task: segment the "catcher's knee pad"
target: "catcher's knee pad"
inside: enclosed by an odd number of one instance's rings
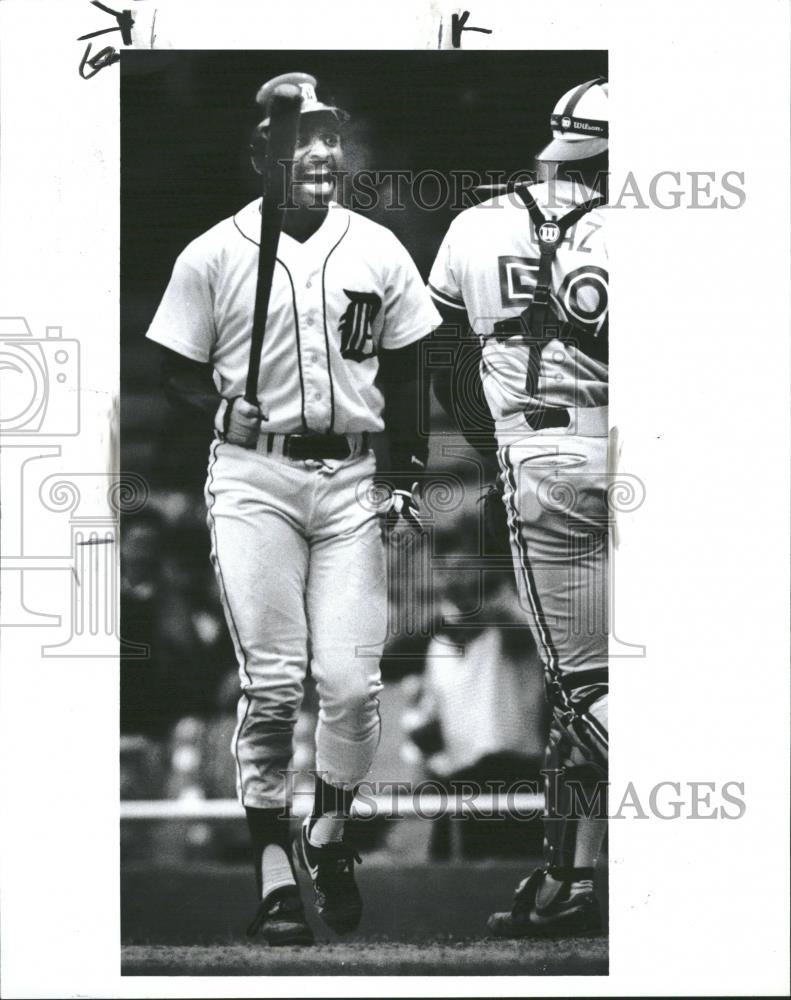
[[[606,667],[580,671],[560,676],[547,672],[545,676],[546,694],[552,710],[554,723],[567,735],[569,743],[578,749],[584,760],[606,772],[608,757],[608,684]]]

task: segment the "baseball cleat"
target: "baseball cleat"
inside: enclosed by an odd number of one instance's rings
[[[307,824],[303,824],[299,841],[295,843],[295,854],[298,862],[308,873],[312,881],[317,912],[327,926],[339,933],[351,932],[359,925],[362,913],[362,900],[354,878],[354,864],[362,862],[358,854],[343,842],[333,843],[319,847],[310,844],[307,834]]]
[[[254,937],[260,933],[266,942],[272,946],[301,945],[310,945],[314,943],[313,933],[306,921],[301,898],[297,886],[286,886],[273,891],[262,901],[254,918],[247,930],[248,937]]]
[[[579,878],[565,882],[553,878],[546,869],[538,869],[519,884],[515,894],[513,906],[509,912],[498,912],[491,915],[486,924],[494,936],[503,937],[562,936],[596,932],[602,929],[600,911],[594,894],[592,878]]]

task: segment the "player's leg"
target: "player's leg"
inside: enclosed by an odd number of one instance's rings
[[[359,501],[357,490],[363,472],[373,472],[372,460],[365,458],[341,467],[323,480],[321,529],[313,536],[307,596],[312,646],[312,669],[319,698],[319,718],[316,734],[316,785],[313,811],[302,831],[302,855],[314,881],[320,915],[335,930],[349,930],[358,924],[361,913],[361,901],[354,882],[354,854],[344,842],[344,823],[349,816],[357,784],[368,774],[379,741],[380,725],[378,698],[381,687],[379,668],[386,628],[386,575],[380,522]]]
[[[260,931],[271,944],[308,943],[313,938],[304,918],[291,860],[289,825],[290,790],[286,774],[293,753],[293,731],[302,698],[302,686],[307,664],[307,630],[304,601],[308,562],[307,544],[297,527],[300,496],[299,484],[287,466],[231,445],[214,445],[206,491],[213,560],[229,630],[236,650],[242,689],[232,747],[236,770],[237,792],[247,814],[260,904],[249,933]]]
[[[544,662],[547,692],[554,716],[546,763],[545,866],[520,884],[511,913],[494,914],[489,927],[499,935],[555,933],[595,929],[601,923],[593,892],[593,876],[606,827],[607,731],[607,628],[608,532],[606,504],[606,439],[542,439],[526,452],[519,448],[516,463],[510,450],[500,452],[520,595]]]
[[[551,737],[546,757],[546,804],[544,818],[544,863],[518,885],[510,911],[491,914],[488,923],[489,929],[499,937],[514,937],[572,934],[599,931],[603,926],[602,905],[594,889],[598,862],[606,829],[606,774],[585,758],[568,738],[564,729],[553,720]]]
[[[607,504],[607,439],[535,435],[535,440],[522,447],[501,449],[500,456],[520,601],[531,626],[544,665],[548,699],[574,741],[596,760],[607,760],[606,694],[608,687],[608,632],[609,514]]]

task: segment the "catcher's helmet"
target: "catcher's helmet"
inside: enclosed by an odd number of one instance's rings
[[[266,116],[258,125],[254,131],[258,135],[265,134],[270,122],[269,115],[269,106],[275,90],[279,85],[288,84],[296,86],[300,89],[302,96],[301,115],[322,113],[333,117],[338,125],[344,125],[349,119],[349,114],[340,108],[320,102],[316,94],[317,81],[312,75],[296,72],[283,74],[269,80],[260,87],[256,96],[256,100],[263,110]]]
[[[599,77],[575,87],[563,95],[554,108],[550,121],[554,140],[537,156],[540,161],[558,162],[575,161],[599,155],[608,149],[608,81]]]

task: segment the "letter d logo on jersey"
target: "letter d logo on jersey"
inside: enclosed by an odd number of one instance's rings
[[[381,306],[381,298],[374,293],[355,292],[344,288],[344,293],[350,299],[350,303],[340,321],[339,326],[341,341],[341,356],[347,360],[362,362],[374,356],[374,351],[371,330],[372,324]]]

